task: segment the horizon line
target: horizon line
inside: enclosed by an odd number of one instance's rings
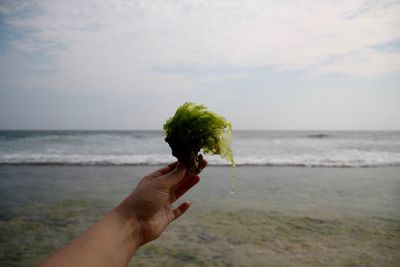
[[[391,132],[400,131],[400,129],[233,129],[233,131],[294,131],[304,131],[325,132],[344,131],[353,132],[364,132],[368,131],[373,132]],[[59,128],[51,128],[47,129],[43,128],[42,129],[34,128],[29,129],[29,128],[14,129],[8,128],[10,129],[1,129],[0,127],[0,131],[122,131],[163,131],[163,128],[155,129],[147,128],[139,129],[141,128],[133,129],[103,129],[99,128],[95,129],[87,129],[67,128],[63,129]]]

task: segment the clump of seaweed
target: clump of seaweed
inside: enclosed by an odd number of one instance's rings
[[[198,174],[201,170],[203,158],[201,151],[207,154],[217,154],[231,162],[232,166],[232,178],[233,176],[235,163],[234,162],[233,153],[230,145],[232,137],[232,128],[231,123],[221,116],[208,110],[206,106],[190,102],[187,102],[178,108],[174,116],[167,120],[163,127],[165,134],[165,140],[170,146],[172,150],[172,154],[182,163],[187,167],[188,172],[194,174]],[[234,186],[232,180],[232,191]]]

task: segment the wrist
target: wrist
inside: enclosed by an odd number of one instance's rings
[[[144,243],[143,238],[143,234],[141,228],[141,224],[137,217],[136,217],[128,206],[127,208],[124,202],[119,205],[112,211],[118,219],[121,229],[122,234],[127,240],[131,249],[135,251]]]

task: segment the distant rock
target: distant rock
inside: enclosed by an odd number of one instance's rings
[[[326,134],[325,134],[310,134],[306,136],[309,138],[326,138],[330,136]]]

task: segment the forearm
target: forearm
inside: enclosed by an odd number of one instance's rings
[[[138,184],[134,191],[119,205],[97,223],[58,252],[41,263],[38,267],[59,266],[89,267],[116,266],[127,266],[139,246],[153,240],[159,236],[171,222],[183,214],[189,207],[189,202],[184,202],[176,208],[171,208],[171,204],[179,198],[199,181],[200,177],[186,175],[186,169],[184,165],[179,165],[175,162],[156,171],[144,177]]]
[[[39,265],[40,267],[53,266],[104,266],[127,266],[135,252],[142,242],[141,238],[140,225],[135,219],[127,220],[121,213],[120,207],[117,207],[106,215],[106,216],[80,236],[75,239],[67,246],[55,254]]]

